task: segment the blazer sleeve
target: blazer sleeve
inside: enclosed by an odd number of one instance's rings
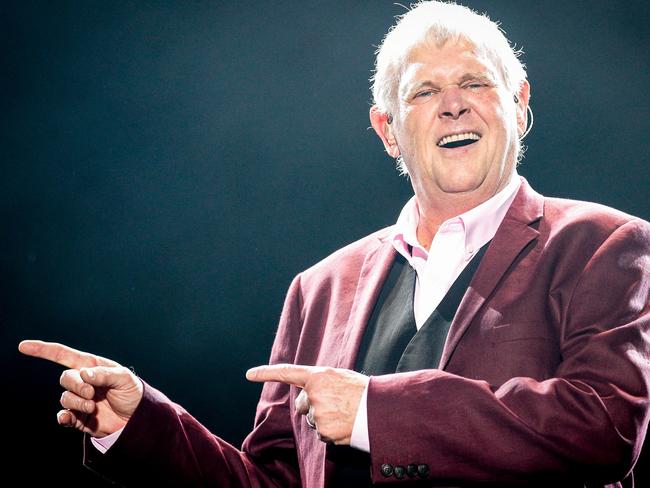
[[[650,380],[650,308],[648,301],[650,286],[650,232],[648,224],[639,220],[631,220],[613,230],[581,269],[566,303],[561,304],[563,317],[562,332],[558,340],[562,361],[552,377],[542,381],[526,377],[514,377],[498,386],[438,370],[426,370],[370,378],[368,394],[368,416],[373,481],[378,482],[399,482],[398,478],[382,476],[382,465],[391,465],[383,471],[391,473],[393,466],[426,465],[431,479],[459,482],[493,482],[502,485],[532,480],[575,479],[608,483],[623,479],[628,474],[639,454],[648,424],[648,400]]]
[[[300,477],[288,402],[289,387],[280,383],[265,383],[257,409],[254,429],[245,440],[240,450],[210,432],[186,411],[149,385],[145,385],[143,399],[116,442],[105,454],[100,454],[86,437],[84,444],[84,464],[101,476],[121,486],[274,487],[290,488],[300,486]],[[271,357],[271,362],[292,362],[301,322],[301,305],[299,276],[292,284],[286,299]]]

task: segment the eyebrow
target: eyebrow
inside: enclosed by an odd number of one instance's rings
[[[487,72],[473,72],[471,73],[466,73],[462,75],[457,83],[461,84],[467,81],[476,80],[485,80],[491,83],[495,83],[495,81],[491,75]],[[423,88],[439,88],[440,85],[430,80],[424,80],[412,86],[407,86],[405,91],[407,95],[415,92]]]

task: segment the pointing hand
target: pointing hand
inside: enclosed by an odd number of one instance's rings
[[[296,408],[299,413],[305,415],[309,425],[316,429],[319,436],[323,441],[341,445],[349,445],[355,418],[363,392],[368,384],[369,377],[350,370],[315,366],[304,366],[288,364],[278,364],[255,367],[249,370],[246,375],[248,380],[258,382],[277,381],[296,386],[303,389],[296,399]]]
[[[27,355],[48,360],[69,368],[62,373],[59,384],[65,389],[59,402],[65,408],[57,413],[57,418],[59,425],[70,426],[96,437],[104,437],[124,427],[138,405],[143,395],[143,384],[130,370],[109,359],[73,349],[61,344],[26,339],[19,344],[19,351]]]

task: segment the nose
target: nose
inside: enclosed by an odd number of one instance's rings
[[[439,118],[456,120],[471,111],[462,94],[462,89],[456,85],[452,85],[447,87],[442,93],[438,110],[438,114]]]

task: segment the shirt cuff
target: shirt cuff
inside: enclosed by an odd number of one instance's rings
[[[100,438],[91,437],[91,442],[95,448],[103,454],[116,442],[122,432],[124,428],[122,428],[111,434],[104,437]]]
[[[350,441],[350,446],[354,448],[368,453],[370,452],[369,439],[367,413],[367,403],[368,383],[366,386],[361,397],[354,423]]]

